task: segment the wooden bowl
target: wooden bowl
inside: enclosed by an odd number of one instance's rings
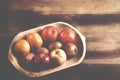
[[[21,32],[15,36],[10,45],[9,51],[8,54],[8,58],[9,60],[16,69],[23,74],[29,77],[40,77],[56,72],[64,69],[69,68],[76,65],[80,64],[83,60],[86,54],[86,43],[85,38],[76,28],[69,24],[64,22],[57,22],[49,24],[42,26],[41,26],[31,29]],[[79,51],[77,56],[76,56],[72,58],[67,60],[64,64],[57,66],[48,68],[41,70],[35,71],[29,70],[20,65],[20,62],[14,54],[12,48],[13,48],[13,44],[18,40],[22,38],[26,35],[35,31],[36,32],[40,31],[41,30],[47,26],[48,26],[50,25],[55,27],[59,30],[60,30],[66,27],[68,27],[74,30],[77,34],[79,38],[78,38],[77,42]]]

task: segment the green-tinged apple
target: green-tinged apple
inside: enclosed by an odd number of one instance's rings
[[[65,51],[64,51],[61,49],[54,49],[56,50],[52,50],[50,54],[51,59],[56,60],[56,62],[60,65],[64,63],[67,59],[67,55],[66,55]]]

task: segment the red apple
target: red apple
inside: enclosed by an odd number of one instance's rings
[[[40,33],[42,37],[45,41],[53,41],[57,40],[58,36],[58,31],[55,27],[51,26],[49,26],[45,27],[43,30],[42,29]]]
[[[42,53],[37,53],[39,54],[35,55],[34,60],[35,63],[39,63],[50,64],[50,56],[48,54],[41,52]]]
[[[76,40],[76,33],[75,33],[73,29],[72,31],[72,29],[67,27],[67,28],[62,29],[62,31],[60,31],[60,33],[59,38],[62,43],[74,43]]]
[[[78,49],[76,45],[72,43],[68,43],[64,45],[64,49],[68,57],[73,57],[77,55],[78,53]]]

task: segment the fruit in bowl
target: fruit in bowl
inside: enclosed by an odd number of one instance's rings
[[[61,49],[54,49],[56,50],[52,50],[50,54],[51,59],[56,60],[56,61],[58,64],[59,65],[63,64],[67,59],[67,55],[66,55],[65,51],[64,51]]]
[[[50,45],[48,47],[49,50],[59,49],[62,48],[62,43],[58,41],[54,41],[56,42],[50,43]]]
[[[16,52],[18,53],[22,53],[23,55],[27,55],[30,51],[30,44],[28,43],[29,42],[24,39],[21,39],[17,41],[14,46]]]
[[[68,43],[64,45],[64,49],[68,57],[73,57],[77,55],[78,53],[78,48],[75,44],[71,43]]]
[[[28,41],[31,47],[38,47],[42,46],[43,42],[43,40],[40,35],[36,32],[32,32],[34,33],[31,33],[26,36],[26,40]]]
[[[32,53],[28,53],[25,57],[26,62],[31,62],[35,55],[35,54],[31,52]]]
[[[38,27],[25,31],[22,32],[17,35],[16,36],[11,43],[9,50],[8,57],[11,62],[17,70],[30,77],[38,77],[46,75],[60,70],[74,66],[81,63],[85,56],[86,46],[85,41],[85,37],[75,28],[69,24],[68,23],[60,22],[55,22],[57,23],[53,23],[46,25]],[[19,56],[18,53],[25,55],[18,59]],[[54,60],[58,65],[52,63]],[[32,64],[33,61],[36,64]],[[36,69],[36,67],[38,68],[42,68],[40,69]],[[15,50],[15,51],[12,50],[16,49]],[[15,56],[18,55],[18,57]],[[46,67],[47,65],[47,69]]]
[[[51,41],[49,42],[57,40],[58,34],[58,30],[53,26],[48,26],[44,28],[44,29],[40,31],[40,35],[42,36],[43,40],[47,41]]]
[[[43,52],[41,52],[37,54],[34,58],[34,62],[37,64],[41,63],[46,64],[50,64],[50,56],[47,54]]]
[[[74,32],[71,28],[65,27],[67,28],[64,28],[61,30],[59,38],[61,42],[66,43],[75,43],[76,39],[76,35],[75,30]]]

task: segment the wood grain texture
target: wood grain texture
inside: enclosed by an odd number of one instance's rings
[[[59,0],[13,0],[9,1],[8,5],[5,6],[8,6],[9,9],[14,11],[16,10],[21,11],[19,10],[24,11],[31,11],[38,12],[42,14],[48,15],[49,14],[116,14],[114,13],[118,14],[120,13],[120,9],[119,4],[120,6],[120,1],[118,0],[63,0],[65,1]]]
[[[120,75],[119,77],[120,71],[120,20],[120,1],[118,0],[85,0],[64,0],[64,2],[59,0],[1,0],[0,3],[0,56],[0,79],[3,80],[10,80],[8,79],[15,80],[67,80],[120,80]],[[86,36],[87,48],[87,54],[83,62],[83,64],[81,64],[75,67],[65,70],[40,78],[33,79],[26,77],[21,74],[12,66],[8,60],[8,52],[9,46],[12,40],[19,32],[33,28],[40,25],[44,25],[52,22],[56,22],[57,21],[62,21],[67,22],[76,27],[82,34]]]
[[[100,15],[94,14],[88,14],[70,15],[66,14],[58,15],[41,15],[38,13],[22,11],[24,12],[19,11],[21,12],[9,12],[9,16],[8,14],[4,14],[5,16],[6,17],[2,17],[6,19],[6,20],[2,22],[1,27],[0,34],[1,32],[0,37],[4,38],[3,39],[2,43],[3,42],[5,37],[5,40],[8,36],[9,37],[11,41],[13,37],[18,33],[22,31],[30,29],[38,26],[41,25],[49,24],[50,23],[60,21],[64,21],[69,23],[74,26],[84,35],[85,35],[87,44],[87,54],[85,59],[83,63],[88,64],[97,64],[95,63],[102,64],[120,64],[119,62],[120,52],[120,36],[119,38],[120,32],[120,22],[120,15],[116,14],[98,14]]]

